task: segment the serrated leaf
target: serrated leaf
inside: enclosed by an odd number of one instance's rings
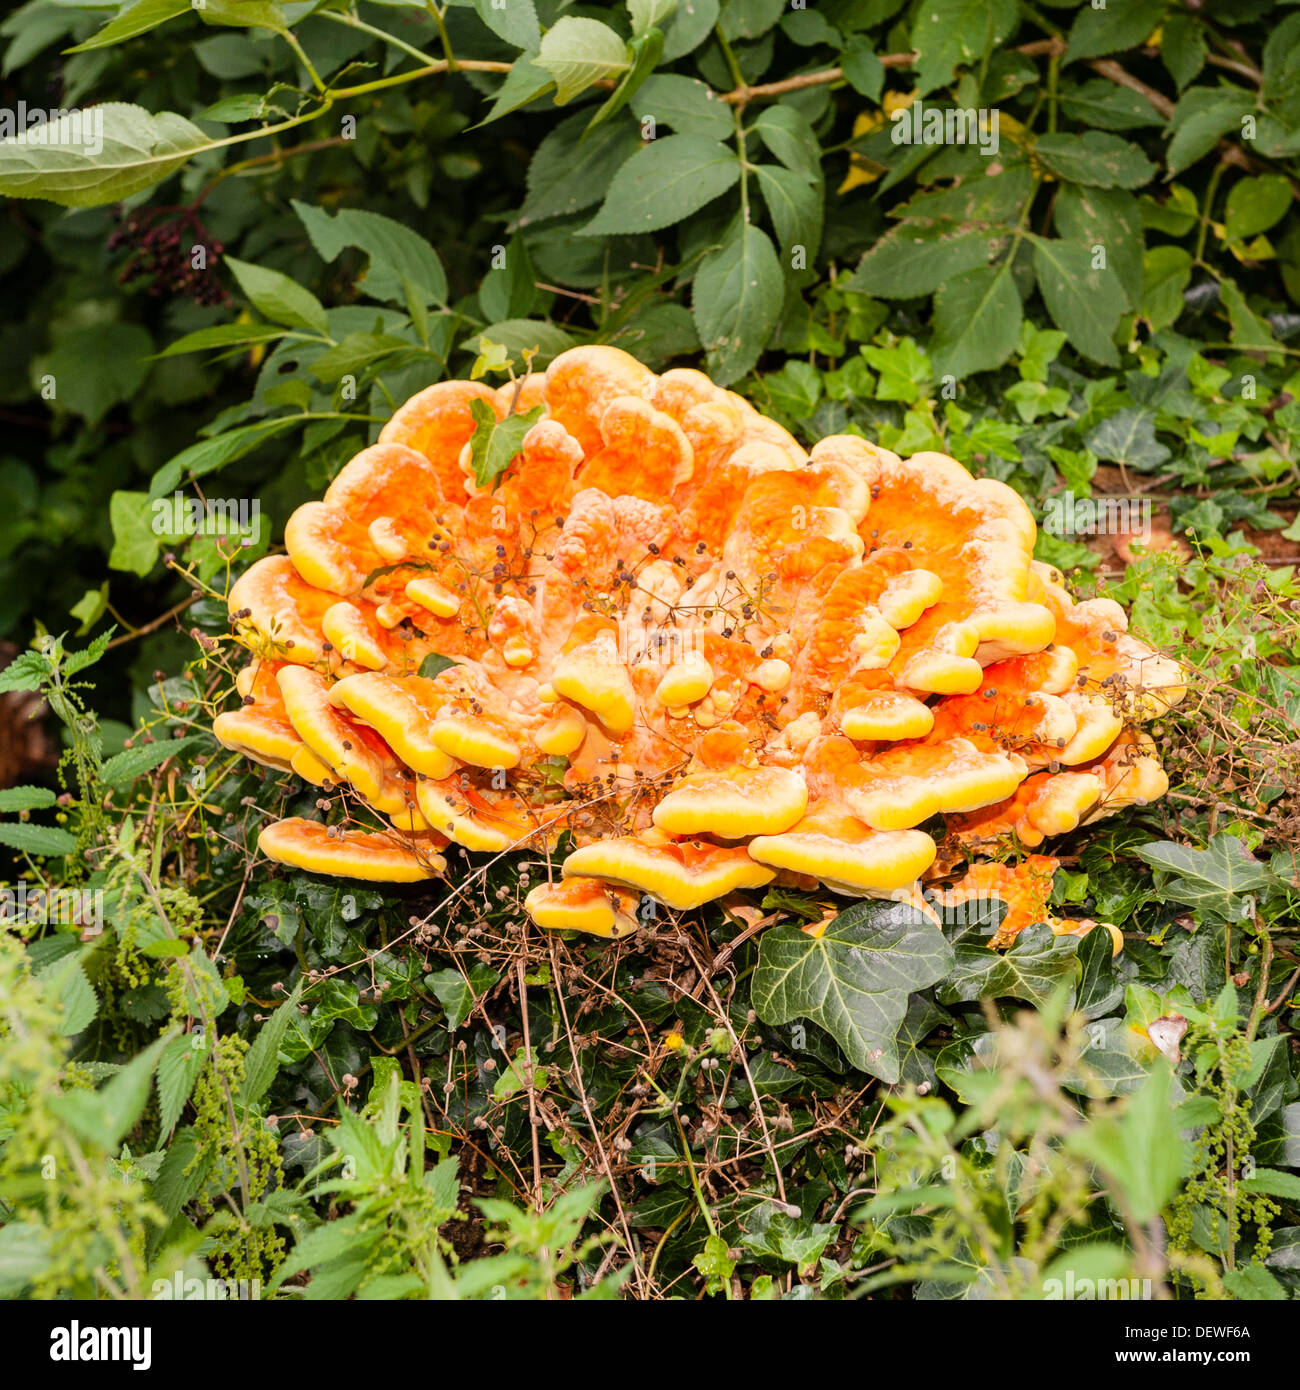
[[[1170,174],[1175,174],[1191,165],[1212,149],[1220,138],[1230,133],[1240,133],[1242,118],[1254,112],[1254,98],[1252,94],[1238,88],[1208,87],[1201,86],[1190,89],[1179,102],[1171,119],[1171,139],[1166,155],[1167,166]]]
[[[29,823],[0,822],[0,843],[27,855],[60,857],[75,851],[77,844],[76,837],[61,828]]]
[[[885,70],[874,50],[873,42],[866,36],[859,34],[850,39],[841,53],[841,65],[845,78],[853,89],[872,103],[879,103],[883,89]]]
[[[222,260],[231,270],[244,294],[263,315],[274,322],[328,336],[329,326],[326,311],[314,294],[285,274],[227,256]]]
[[[677,132],[721,140],[728,138],[734,132],[734,119],[731,107],[719,99],[707,85],[697,79],[680,75],[659,73],[649,78],[632,97],[630,104],[639,120],[652,116],[657,126],[666,125]]]
[[[1103,78],[1097,78],[1077,87],[1067,88],[1062,94],[1062,113],[1071,120],[1083,125],[1116,131],[1162,125],[1165,120],[1143,95]]]
[[[187,754],[204,745],[205,740],[197,735],[175,740],[167,740],[149,744],[141,744],[118,753],[105,762],[101,775],[105,785],[115,789],[127,786],[171,757]]]
[[[0,141],[0,194],[18,198],[43,198],[68,207],[91,207],[122,200],[165,179],[198,153],[214,146],[217,142],[181,116],[170,112],[152,114],[137,106],[111,102],[66,115],[43,127],[42,143],[20,142],[16,137]],[[92,110],[95,126],[87,140],[83,124]],[[102,140],[94,133],[102,119]]]
[[[239,1098],[244,1106],[254,1106],[268,1090],[280,1066],[279,1049],[289,1023],[297,1014],[302,991],[301,979],[292,992],[261,1027],[247,1054],[244,1077]]]
[[[952,950],[930,918],[907,904],[865,900],[843,911],[815,936],[795,926],[772,927],[760,938],[759,961],[752,982],[753,1007],[769,1025],[807,1018],[829,1031],[854,1066],[891,1083],[899,1078],[898,1032],[908,1009],[908,994],[933,984],[945,975],[952,963]]]
[[[1088,5],[1081,6],[1070,30],[1064,62],[1069,63],[1079,59],[1097,57],[1139,46],[1151,33],[1159,23],[1166,7],[1165,0],[1125,0],[1125,3],[1095,8]]]
[[[497,478],[506,471],[520,452],[524,437],[541,416],[544,407],[539,405],[523,413],[509,415],[499,421],[494,411],[485,401],[475,399],[469,404],[476,426],[470,441],[472,469],[478,488],[495,487]]]
[[[184,1107],[191,1094],[208,1055],[202,1033],[191,1033],[174,1038],[163,1051],[159,1059],[155,1080],[159,1103],[159,1128],[161,1137],[169,1135],[179,1120]]]
[[[1060,240],[1035,237],[1034,242],[1034,264],[1039,286],[1050,315],[1058,328],[1067,333],[1070,343],[1079,353],[1106,365],[1117,365],[1119,359],[1112,337],[1127,305],[1124,293],[1114,272],[1108,268],[1094,268],[1092,251],[1089,247]]]
[[[541,43],[541,32],[533,0],[510,0],[503,5],[499,0],[473,0],[475,10],[484,24],[507,43],[531,53],[536,53]]]
[[[280,431],[300,426],[302,422],[294,415],[259,421],[197,442],[181,451],[156,471],[151,480],[148,499],[152,501],[170,494],[184,482],[198,479],[247,454]],[[122,493],[113,495],[125,498],[143,498],[143,494]],[[110,568],[135,568],[127,564],[115,564],[110,556]]]
[[[563,16],[549,29],[541,41],[539,54],[533,62],[551,74],[556,84],[556,103],[562,105],[598,81],[617,77],[629,68],[630,62],[624,41],[613,29],[595,19]]]
[[[708,354],[709,372],[719,385],[728,385],[749,371],[760,357],[780,314],[785,289],[780,261],[769,237],[761,230],[737,218],[720,247],[701,262],[693,286],[692,311],[701,342]]]
[[[80,960],[74,956],[59,961],[40,972],[38,977],[44,992],[61,1010],[58,1030],[61,1037],[73,1037],[88,1027],[98,1013],[99,999],[88,979]]]
[[[527,174],[528,193],[516,224],[522,226],[581,211],[601,201],[616,171],[642,146],[636,127],[627,120],[607,123],[583,139],[589,118],[584,110],[564,119],[544,137],[534,152]],[[637,100],[644,96],[644,87]]]
[[[1034,144],[1034,153],[1046,167],[1063,179],[1100,188],[1134,188],[1149,182],[1157,170],[1138,146],[1113,134],[1091,130],[1079,135],[1065,134],[1042,135]]]
[[[780,165],[757,165],[754,170],[770,214],[780,249],[788,255],[794,246],[804,246],[806,264],[815,256],[821,235],[822,203],[820,190],[800,175]]]
[[[703,136],[677,134],[654,140],[624,162],[614,175],[602,207],[593,220],[580,229],[580,235],[644,232],[666,227],[682,220],[731,188],[740,178],[740,165],[733,149]]]
[[[1143,239],[1140,208],[1137,199],[1129,192],[1119,189],[1105,189],[1068,184],[1061,187],[1055,203],[1054,216],[1057,228],[1064,239],[1090,248],[1101,246],[1125,293],[1130,309],[1140,304],[1143,287]]]
[[[978,371],[991,369],[1004,363],[1019,346],[1023,309],[1012,277],[1010,261],[1000,266],[979,268],[945,279],[935,298],[934,333],[930,347],[935,373],[961,379]]]
[[[970,66],[984,58],[1013,33],[1020,19],[1015,0],[922,0],[915,13],[912,29],[912,46],[917,52],[917,95],[922,96],[949,83],[958,68]]]
[[[44,809],[55,804],[56,796],[54,792],[47,788],[32,786],[19,786],[0,789],[0,813],[13,813],[26,810]]]
[[[191,352],[240,346],[261,344],[283,338],[289,330],[279,327],[245,323],[229,323],[195,331],[182,337],[155,356],[154,361]]]
[[[955,232],[941,224],[925,225],[908,221],[890,231],[868,250],[846,288],[878,297],[905,299],[931,294],[949,279],[988,265],[992,250],[999,244],[996,238],[982,231]]]
[[[754,122],[752,128],[772,154],[784,165],[796,173],[811,178],[820,176],[821,147],[808,119],[794,107],[780,105],[766,107]]]
[[[67,1091],[47,1097],[45,1103],[85,1143],[106,1152],[117,1152],[123,1139],[140,1118],[147,1102],[154,1070],[163,1049],[170,1044],[173,1034],[169,1032],[139,1053],[104,1086],[94,1091]]]

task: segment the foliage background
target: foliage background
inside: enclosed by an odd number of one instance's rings
[[[1036,1296],[1064,1269],[1153,1280],[1181,1295],[1291,1298],[1300,1280],[1300,1129],[1293,1020],[1297,880],[1296,471],[1300,11],[1268,0],[1080,6],[977,0],[641,0],[624,8],[516,0],[438,5],[146,1],[116,7],[33,0],[5,20],[0,107],[105,107],[110,142],[96,159],[1,143],[0,325],[0,632],[20,654],[2,675],[0,840],[25,878],[104,890],[106,932],[45,929],[4,954],[2,1287],[10,1294],[147,1292],[176,1269],[260,1280],[283,1296],[963,1296]],[[574,342],[616,342],[651,364],[697,362],[809,440],[854,428],[903,453],[934,447],[1016,487],[1039,513],[1061,494],[1146,496],[1157,509],[1150,554],[1125,537],[1040,537],[1040,555],[1125,602],[1139,631],[1194,668],[1193,697],[1157,730],[1175,786],[1166,802],[1063,843],[1057,901],[1122,927],[1123,956],[1036,929],[998,958],[971,924],[949,928],[942,979],[919,969],[896,1050],[874,1068],[862,1034],[819,1017],[811,991],[776,1023],[757,924],[710,913],[665,921],[614,949],[525,933],[518,904],[532,864],[473,862],[453,897],[382,895],[270,870],[250,853],[266,812],[310,808],[301,786],[226,758],[204,733],[238,665],[221,600],[231,578],[418,387],[471,369],[485,339],[547,358]],[[258,500],[265,524],[252,548],[154,534],[149,500],[182,489]],[[923,106],[998,109],[1000,149],[892,142],[889,114],[918,97]],[[839,969],[870,973],[874,908],[841,913]],[[822,908],[795,895],[771,895],[758,918],[775,944]],[[1189,1024],[1172,1082],[1145,1027],[1174,1013]]]

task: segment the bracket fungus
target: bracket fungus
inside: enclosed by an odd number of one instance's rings
[[[582,347],[502,390],[455,380],[420,391],[286,528],[286,554],[257,560],[230,590],[231,621],[252,660],[237,682],[242,706],[217,718],[214,733],[229,748],[369,808],[386,830],[290,819],[266,827],[259,846],[270,859],[320,873],[406,883],[443,873],[448,842],[478,852],[551,854],[566,831],[575,846],[524,904],[537,925],[615,937],[654,917],[646,899],[677,911],[776,881],[917,902],[921,882],[966,859],[972,868],[941,903],[995,891],[1013,908],[994,943],[1005,945],[1028,920],[1048,920],[1040,855],[1014,868],[988,863],[1166,791],[1154,743],[1140,728],[1184,696],[1179,665],[1128,634],[1124,611],[1106,598],[1075,603],[1058,572],[1034,559],[1035,521],[1016,492],[934,452],[903,459],[854,435],[823,439],[812,450],[696,370],[653,373],[618,348]],[[471,440],[484,406],[497,417],[541,407],[513,458],[486,483],[475,473]]]

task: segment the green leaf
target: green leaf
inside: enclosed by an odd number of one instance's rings
[[[1126,1210],[1142,1222],[1154,1220],[1176,1193],[1189,1168],[1190,1146],[1180,1137],[1171,1100],[1171,1075],[1167,1065],[1158,1065],[1141,1088],[1130,1097],[1122,1116],[1116,1118],[1109,1114],[1095,1115],[1088,1126],[1076,1130],[1067,1141],[1069,1148],[1093,1162],[1124,1192]]]
[[[213,147],[216,142],[176,113],[165,112],[153,115],[138,106],[111,102],[66,115],[45,126],[42,143],[20,142],[15,138],[0,140],[0,194],[21,198],[44,198],[67,207],[89,207],[119,201],[164,179],[201,151]],[[84,124],[88,118],[92,123],[88,139]],[[102,121],[102,148],[98,132]]]
[[[1139,312],[1148,322],[1153,332],[1172,326],[1180,316],[1185,306],[1184,295],[1190,280],[1193,261],[1190,253],[1180,246],[1162,245],[1148,250],[1143,256],[1143,274],[1144,288]]]
[[[1162,125],[1165,121],[1143,95],[1103,78],[1098,78],[1080,86],[1068,88],[1062,93],[1062,111],[1067,118],[1080,124],[1115,131]]]
[[[677,0],[627,0],[627,8],[630,15],[634,35],[641,35],[652,27],[663,27],[663,22],[675,12]]]
[[[827,924],[817,937],[791,925],[772,927],[760,938],[759,960],[752,982],[753,1007],[766,1023],[779,1024],[806,1018],[827,1029],[854,1066],[893,1084],[899,1076],[898,1030],[907,1012],[909,992],[927,987],[944,976],[952,963],[952,950],[928,916],[905,904],[872,900],[852,905]]]
[[[1246,239],[1270,228],[1282,218],[1290,207],[1292,194],[1289,180],[1281,174],[1267,174],[1256,177],[1246,177],[1239,180],[1230,189],[1226,203],[1225,229],[1229,238]]]
[[[1154,416],[1149,410],[1139,407],[1127,407],[1097,424],[1085,437],[1084,443],[1100,460],[1124,464],[1140,471],[1152,471],[1167,462],[1171,451],[1156,438]]]
[[[424,976],[424,985],[432,991],[445,1011],[447,1028],[453,1030],[459,1028],[472,1013],[476,1000],[485,994],[500,980],[500,975],[486,965],[476,964],[470,967],[467,978],[460,970],[449,967]]]
[[[1286,1288],[1261,1264],[1251,1263],[1223,1272],[1224,1287],[1237,1299],[1248,1301],[1287,1301],[1291,1297]]]
[[[616,171],[642,146],[636,127],[628,120],[607,123],[583,139],[589,117],[584,110],[565,118],[540,141],[530,162],[527,175],[527,195],[516,225],[520,227],[580,211],[601,201]],[[648,89],[654,82],[667,79],[654,78],[636,95],[635,108],[639,114]]]
[[[1158,25],[1166,8],[1165,0],[1126,0],[1100,8],[1084,5],[1080,7],[1070,31],[1064,62],[1069,63],[1080,59],[1098,57],[1139,46]]]
[[[227,323],[200,330],[185,335],[154,356],[155,360],[197,351],[258,344],[274,341],[286,336],[287,329],[267,325],[243,323]]]
[[[841,57],[841,65],[845,78],[854,90],[874,104],[879,103],[883,89],[885,70],[874,50],[873,42],[866,35],[855,35],[844,47]]]
[[[1203,25],[1192,15],[1175,11],[1167,16],[1163,22],[1160,49],[1161,60],[1181,93],[1204,67],[1208,51]]]
[[[430,680],[456,664],[452,659],[437,653],[431,653],[422,659],[417,673],[423,678]]]
[[[197,735],[175,740],[170,739],[148,744],[142,744],[126,749],[110,758],[104,764],[101,775],[104,786],[116,789],[126,787],[170,758],[188,754],[205,743],[205,739]]]
[[[0,822],[0,843],[25,854],[40,856],[62,857],[74,851],[77,845],[76,837],[61,828],[29,823]]]
[[[1138,146],[1113,134],[1091,130],[1079,135],[1063,134],[1043,135],[1035,142],[1034,152],[1047,168],[1068,181],[1103,188],[1134,188],[1149,182],[1157,170]]]
[[[1251,1177],[1242,1179],[1238,1189],[1245,1192],[1258,1193],[1281,1198],[1293,1202],[1300,1201],[1300,1175],[1275,1169],[1258,1168]]]
[[[163,1051],[159,1059],[155,1080],[159,1104],[159,1128],[161,1137],[169,1135],[179,1121],[183,1109],[191,1094],[208,1056],[208,1046],[201,1030],[174,1038]]]
[[[93,328],[78,328],[61,334],[53,348],[38,364],[41,375],[53,378],[56,408],[69,410],[83,416],[89,426],[96,426],[113,406],[132,399],[144,383],[150,370],[147,360],[153,349],[153,342],[147,330],[137,324],[106,324]]]
[[[300,426],[302,422],[297,415],[289,415],[256,422],[198,442],[181,451],[153,474],[148,499],[156,500],[171,493],[184,482],[200,478],[247,454],[281,430]],[[115,564],[110,557],[110,568],[134,568],[127,564]],[[123,493],[114,495],[135,498],[144,494]]]
[[[269,1088],[280,1066],[280,1047],[289,1023],[297,1014],[302,991],[301,979],[290,995],[281,1003],[259,1031],[247,1055],[243,1082],[240,1091],[239,1099],[244,1106],[251,1106],[260,1101]]]
[[[805,265],[815,256],[821,234],[822,202],[820,188],[789,169],[778,165],[758,165],[753,169],[769,211],[780,248],[788,255],[796,245],[805,249]]]
[[[145,493],[117,491],[110,496],[110,522],[114,543],[107,563],[111,569],[133,572],[142,577],[148,574],[156,562],[161,543],[160,536],[153,530],[148,497]]]
[[[1064,239],[1090,247],[1103,246],[1108,265],[1114,270],[1131,308],[1140,304],[1143,287],[1143,238],[1140,207],[1136,198],[1126,190],[1097,188],[1066,184],[1061,187],[1055,203],[1054,216],[1057,228]]]
[[[508,469],[521,450],[524,437],[542,415],[543,407],[539,405],[526,412],[509,415],[499,422],[493,409],[484,400],[476,399],[470,402],[471,413],[476,422],[475,429],[470,441],[472,470],[478,487],[495,487],[495,480]]]
[[[485,125],[536,100],[554,85],[554,79],[532,59],[516,59],[502,83],[496,90],[493,105],[478,126]]]
[[[169,1032],[139,1053],[105,1085],[97,1091],[67,1091],[47,1097],[46,1104],[51,1111],[69,1126],[84,1143],[107,1152],[117,1151],[126,1135],[140,1119],[148,1099],[154,1069],[165,1047],[169,1045],[174,1034]]]
[[[39,972],[39,978],[43,991],[61,1011],[58,1029],[60,1036],[67,1038],[74,1037],[88,1027],[98,1013],[99,999],[88,979],[80,961],[75,955],[61,960]]]
[[[535,64],[551,74],[557,86],[556,103],[562,105],[598,81],[620,76],[631,65],[624,41],[612,28],[594,19],[565,16],[558,20],[542,39]]]
[[[139,0],[135,4],[122,11],[87,40],[63,51],[70,54],[107,47],[129,40],[191,10],[193,0]]]
[[[1054,935],[1045,924],[1023,929],[1007,951],[999,952],[984,944],[963,943],[955,946],[955,968],[936,993],[940,1003],[974,1002],[984,998],[1017,998],[1041,1005],[1059,985],[1078,976],[1077,954],[1078,938]]]
[[[1239,838],[1220,833],[1211,839],[1206,849],[1200,850],[1167,841],[1156,842],[1139,847],[1135,851],[1140,859],[1163,873],[1157,887],[1161,898],[1181,903],[1218,919],[1238,921],[1251,915],[1251,897],[1282,884],[1269,867],[1255,858]]]
[[[725,140],[734,132],[734,120],[731,108],[717,97],[707,85],[699,80],[681,75],[659,73],[649,78],[634,95],[630,104],[638,119],[653,118],[657,126],[666,125],[679,133],[692,134],[712,139]]]
[[[231,270],[244,294],[263,315],[274,322],[312,331],[322,336],[328,336],[329,326],[325,309],[311,292],[286,275],[227,256],[223,261]]]
[[[846,288],[879,297],[905,299],[931,294],[949,279],[988,265],[992,253],[1000,242],[993,235],[980,231],[952,232],[950,228],[938,223],[927,225],[908,221],[890,231],[868,250]]]
[[[55,793],[47,788],[31,786],[18,786],[0,790],[0,813],[13,813],[26,810],[45,809],[55,804],[56,798]]]
[[[1023,313],[1008,261],[998,267],[983,267],[950,277],[941,285],[935,298],[934,335],[930,345],[935,373],[961,379],[978,371],[991,369],[1004,363],[1018,347]]]
[[[681,221],[732,187],[740,177],[740,164],[733,149],[703,136],[677,134],[654,140],[624,162],[615,174],[602,207],[593,220],[579,230],[584,236],[652,231]]]
[[[546,1088],[549,1078],[547,1068],[538,1064],[535,1048],[531,1059],[523,1047],[516,1050],[515,1057],[504,1065],[493,1086],[493,1099],[499,1101],[506,1101],[528,1090],[528,1073],[531,1062],[533,1088],[539,1091]]]
[[[1094,255],[1090,247],[1059,240],[1034,237],[1034,267],[1046,306],[1057,327],[1066,333],[1075,351],[1106,365],[1117,365],[1119,357],[1111,338],[1127,306],[1124,293],[1114,272],[1108,268],[1094,268]]]
[[[24,651],[0,671],[0,694],[18,691],[33,691],[40,688],[49,672],[49,665],[38,653],[31,651]]]
[[[1254,95],[1238,88],[1208,87],[1191,88],[1179,102],[1171,119],[1172,136],[1166,156],[1169,174],[1175,174],[1186,168],[1211,150],[1222,136],[1241,131],[1243,118],[1254,111]]]
[[[693,285],[692,310],[700,340],[707,353],[709,373],[719,385],[727,385],[747,373],[758,360],[779,318],[784,295],[784,279],[778,255],[766,233],[748,223],[736,218],[721,246],[701,262]]]
[[[500,0],[474,0],[474,7],[484,24],[507,43],[531,53],[536,53],[541,43],[541,32],[533,0],[510,0],[503,5]]]
[[[346,247],[357,247],[369,257],[369,269],[357,282],[368,296],[406,307],[406,285],[415,285],[423,304],[446,305],[449,287],[440,258],[428,241],[410,228],[391,218],[362,209],[343,209],[334,214],[293,199],[291,205],[307,231],[315,249],[325,262],[333,261]]]
[[[1266,320],[1251,309],[1243,292],[1233,279],[1222,278],[1219,283],[1224,306],[1228,314],[1230,325],[1230,338],[1234,345],[1244,350],[1276,350],[1279,346]]]
[[[970,66],[985,58],[1014,32],[1019,22],[1018,8],[1014,0],[922,0],[915,13],[911,35],[913,48],[917,53],[917,95],[922,96],[949,83],[958,68]]]
[[[766,106],[751,128],[776,158],[789,169],[808,178],[820,178],[821,147],[809,121],[794,106]]]
[[[712,33],[719,18],[720,9],[719,0],[679,0],[673,12],[662,26],[665,34],[665,45],[661,60],[664,64],[673,62],[698,48]]]
[[[730,1258],[728,1242],[717,1235],[709,1235],[706,1239],[702,1250],[693,1257],[692,1266],[704,1277],[707,1291],[713,1293],[720,1292],[730,1279],[736,1268],[736,1262]]]

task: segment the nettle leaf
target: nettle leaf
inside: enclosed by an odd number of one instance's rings
[[[701,342],[707,351],[710,374],[719,385],[728,385],[753,369],[778,320],[784,296],[784,280],[780,261],[768,235],[748,222],[736,218],[721,246],[702,261],[693,284],[692,311]]]
[[[151,771],[171,757],[188,755],[205,744],[206,740],[198,735],[175,740],[169,739],[149,744],[141,744],[122,751],[107,760],[100,774],[105,785],[114,789],[128,786],[138,778]]]
[[[62,857],[76,850],[77,844],[76,837],[61,828],[31,823],[19,823],[1,822],[0,827],[0,843],[25,854],[38,856]]]
[[[32,786],[18,786],[0,790],[0,813],[12,813],[28,810],[47,808],[55,804],[56,798],[55,793],[47,788]]]
[[[953,972],[939,989],[937,996],[941,1004],[973,1002],[983,998],[1018,998],[1040,1005],[1064,982],[1077,978],[1079,970],[1077,951],[1080,939],[1069,935],[1055,936],[1044,923],[1023,929],[1007,952],[999,952],[984,944],[957,944]]]
[[[495,486],[495,481],[505,472],[521,450],[524,437],[541,416],[544,407],[538,405],[526,412],[509,415],[499,421],[491,407],[483,400],[475,399],[469,405],[476,424],[471,440],[471,465],[478,488]]]
[[[912,46],[917,52],[917,94],[921,96],[948,83],[959,67],[969,66],[985,58],[1014,32],[1020,20],[1016,0],[922,0],[913,20]]]
[[[369,269],[358,284],[370,297],[406,306],[408,284],[419,290],[423,303],[446,304],[448,293],[447,279],[440,258],[427,240],[408,227],[386,216],[360,209],[343,209],[332,215],[322,209],[294,200],[291,204],[319,255],[327,262],[333,261],[345,247],[357,247],[369,257]]]
[[[143,1113],[155,1067],[163,1051],[171,1042],[174,1034],[169,1032],[139,1053],[101,1088],[94,1091],[68,1091],[48,1098],[47,1105],[85,1143],[100,1150],[115,1151]]]
[[[556,84],[556,104],[564,104],[596,82],[619,76],[630,67],[630,61],[624,40],[610,27],[594,19],[565,16],[557,21],[541,40],[539,53],[534,63],[551,74]]]
[[[291,327],[306,329],[323,336],[328,336],[329,324],[325,309],[313,294],[288,276],[278,272],[227,256],[222,260],[231,270],[244,293],[256,308],[268,319]]]
[[[733,149],[704,136],[677,134],[652,141],[630,158],[616,171],[603,205],[595,218],[578,232],[583,236],[651,231],[677,223],[731,188],[740,178],[740,163]]]
[[[1105,365],[1118,365],[1119,357],[1112,338],[1128,303],[1118,279],[1110,268],[1096,268],[1092,248],[1058,239],[1033,238],[1034,264],[1039,286],[1051,317],[1061,331],[1065,332],[1076,351]]]
[[[1103,56],[1140,45],[1159,24],[1166,7],[1166,0],[1125,0],[1125,3],[1102,8],[1081,7],[1070,31],[1064,62],[1069,63],[1079,59]]]
[[[1282,886],[1283,881],[1250,853],[1242,840],[1221,833],[1211,839],[1206,849],[1200,850],[1171,842],[1157,842],[1135,849],[1139,858],[1170,877],[1159,882],[1160,895],[1222,919],[1240,920],[1253,914],[1253,895]]]
[[[812,1020],[832,1035],[854,1067],[892,1083],[898,1080],[900,1063],[897,1036],[908,1009],[909,993],[930,986],[945,975],[953,962],[952,949],[929,917],[906,904],[871,900],[849,906],[815,935],[793,925],[773,927],[760,937],[759,962],[753,977],[752,1000],[759,1017],[773,1026],[799,1019]]]
[[[137,3],[122,11],[89,39],[63,52],[73,54],[115,45],[155,28],[171,19],[192,11],[192,0],[137,0]]]
[[[936,374],[949,375],[959,379],[979,371],[1002,365],[1019,346],[1023,310],[1008,261],[998,267],[984,267],[945,279],[936,296],[931,354]]]
[[[1134,188],[1149,182],[1157,170],[1138,146],[1113,134],[1091,130],[1079,135],[1065,134],[1043,135],[1035,142],[1034,152],[1045,166],[1064,180],[1101,188]]]
[[[91,985],[79,958],[72,956],[57,961],[37,973],[43,990],[60,1011],[58,1029],[60,1037],[74,1037],[88,1027],[98,1013],[100,999]]]
[[[158,1063],[155,1079],[159,1102],[159,1129],[163,1136],[168,1135],[179,1121],[183,1109],[191,1094],[209,1053],[203,1033],[196,1032],[177,1037],[164,1049]]]
[[[194,155],[218,143],[186,119],[172,112],[153,114],[137,106],[111,102],[69,113],[41,127],[41,143],[34,142],[30,133],[20,142],[17,137],[0,140],[0,193],[17,198],[43,198],[68,207],[90,207],[118,201],[155,184],[182,167]]]

